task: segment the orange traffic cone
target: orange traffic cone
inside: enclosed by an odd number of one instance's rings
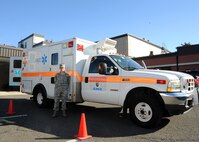
[[[88,135],[87,130],[86,122],[85,118],[85,114],[83,113],[82,112],[81,117],[79,129],[79,131],[77,135],[75,135],[75,137],[81,140],[84,140],[93,137],[90,135]]]
[[[15,114],[13,106],[13,102],[14,101],[10,100],[8,111],[6,114],[8,115],[12,115]]]

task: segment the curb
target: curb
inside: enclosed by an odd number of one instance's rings
[[[24,95],[26,94],[18,91],[0,91],[0,96],[4,96],[17,95]]]

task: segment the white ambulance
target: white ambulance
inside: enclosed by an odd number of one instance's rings
[[[21,69],[22,61],[22,57],[10,57],[10,61],[9,72],[9,86],[18,86],[18,87],[20,86],[21,78]]]
[[[22,62],[22,92],[32,94],[34,99],[39,106],[45,106],[49,99],[53,99],[54,95],[54,75],[58,72],[60,63],[64,63],[66,66],[66,71],[71,77],[69,102],[82,102],[86,101],[93,102],[112,104],[124,107],[124,110],[128,109],[130,118],[138,125],[144,127],[152,127],[158,124],[165,113],[172,115],[183,113],[194,106],[194,78],[188,74],[172,71],[150,70],[144,68],[129,57],[118,55],[115,47],[116,41],[109,39],[102,40],[96,43],[77,38],[72,38],[72,39],[33,48],[25,52]]]

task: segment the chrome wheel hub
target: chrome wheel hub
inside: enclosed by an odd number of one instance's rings
[[[137,118],[139,120],[143,122],[148,122],[152,117],[153,113],[151,108],[148,104],[144,102],[142,102],[138,103],[135,107],[135,115]]]

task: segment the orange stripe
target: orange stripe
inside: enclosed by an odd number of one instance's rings
[[[100,76],[93,76],[89,77],[88,83],[89,82],[107,82],[120,83],[124,82],[137,83],[144,83],[153,84],[157,84],[157,80],[158,80],[160,79],[152,78],[142,78],[136,77],[120,76],[107,76],[109,77],[102,76],[104,77]]]
[[[71,76],[75,76],[80,82],[82,81],[82,77],[78,74],[78,72],[73,71],[75,72],[71,71],[66,72]]]
[[[58,71],[54,72],[32,72],[22,73],[22,76],[25,77],[34,77],[38,76],[51,77],[55,76],[58,72]],[[76,78],[80,81],[82,81],[82,77],[77,73],[79,72],[67,71],[65,72],[67,73],[71,76],[73,76],[78,77]]]
[[[120,76],[91,76],[88,78],[88,82],[107,82],[120,83],[124,82],[137,83],[144,83],[153,84],[157,84],[157,80],[159,80],[160,79],[152,78],[146,78],[136,77]],[[34,72],[22,73],[22,76],[25,77],[29,77],[42,76],[46,77],[50,76],[51,77],[55,76],[58,72],[58,71],[56,72]],[[70,76],[74,76],[79,80],[77,81],[83,82],[85,81],[85,77],[81,77],[78,73],[79,72],[71,71],[66,71]]]
[[[22,73],[22,76],[25,77],[29,77],[42,76],[54,76],[59,72],[30,72],[26,73]]]
[[[130,82],[142,83],[146,83],[155,84],[157,83],[157,79],[151,78],[144,78],[132,77],[130,80]]]

